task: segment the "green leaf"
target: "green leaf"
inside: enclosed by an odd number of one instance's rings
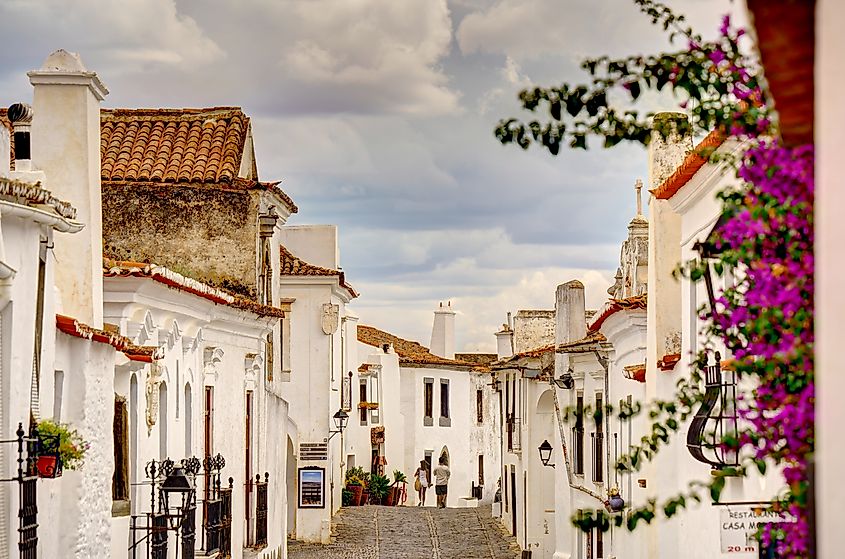
[[[640,96],[641,92],[641,87],[639,83],[635,81],[628,83],[627,88],[630,93],[632,98],[636,99]]]

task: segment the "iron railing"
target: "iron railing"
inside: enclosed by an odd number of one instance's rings
[[[267,510],[268,512],[268,489],[269,473],[265,471],[263,483],[260,480],[260,475],[256,475],[256,509],[255,546],[266,546],[268,539]]]

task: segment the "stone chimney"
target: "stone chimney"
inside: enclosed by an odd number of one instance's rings
[[[77,218],[86,228],[76,235],[62,237],[55,245],[55,282],[61,293],[63,312],[94,327],[102,328],[102,237],[100,147],[100,103],[108,92],[95,73],[87,70],[77,54],[58,49],[48,57],[40,69],[28,73],[34,92],[31,145],[33,166],[46,173],[46,186],[57,198],[67,201],[78,210]]]
[[[441,301],[439,306],[434,312],[434,320],[430,348],[431,353],[440,357],[451,359],[455,359],[455,332],[454,328],[455,320],[455,313],[452,309],[449,301],[445,307]]]
[[[681,286],[671,273],[681,260],[681,218],[671,207],[668,200],[661,200],[651,196],[649,200],[648,261],[647,281],[649,294],[648,319],[647,365],[652,371],[665,356],[680,353],[681,307]],[[658,113],[654,118],[652,137],[649,147],[649,183],[652,190],[657,188],[681,165],[693,146],[685,115],[678,113]],[[647,389],[664,390],[653,382]],[[669,377],[669,386],[674,387],[675,380]]]
[[[555,305],[555,345],[580,340],[586,336],[585,299],[584,286],[579,280],[572,280],[557,287]]]

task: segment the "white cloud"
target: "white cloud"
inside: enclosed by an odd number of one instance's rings
[[[384,108],[394,108],[397,112],[415,114],[435,114],[452,112],[458,108],[458,94],[450,89],[448,76],[439,68],[440,61],[448,54],[452,33],[450,14],[445,0],[406,0],[398,3],[391,0],[369,0],[353,2],[333,0],[309,0],[292,3],[286,17],[293,20],[288,30],[296,40],[281,56],[280,70],[289,74],[292,79],[316,86],[358,89],[370,96],[384,101]]]
[[[465,16],[458,26],[457,39],[462,53],[499,53],[522,59],[534,58],[544,55],[556,55],[579,59],[586,55],[648,52],[667,46],[666,34],[639,11],[632,1],[625,0],[499,0],[492,5],[479,7]],[[739,22],[745,21],[743,11],[731,0],[681,0],[669,3],[677,13],[686,15],[695,29],[710,37],[717,31],[721,14],[729,12],[739,15]]]
[[[224,51],[205,34],[194,19],[179,11],[174,0],[124,0],[117,2],[102,0],[76,0],[70,7],[65,0],[13,0],[0,3],[0,19],[17,23],[9,32],[22,34],[19,40],[29,42],[33,36],[49,37],[52,44],[80,52],[84,61],[98,60],[100,73],[123,73],[148,65],[181,66],[202,65],[224,57]]]

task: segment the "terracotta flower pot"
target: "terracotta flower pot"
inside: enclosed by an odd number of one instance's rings
[[[351,506],[360,506],[363,492],[363,487],[359,485],[348,485],[347,488],[352,494],[351,502]]]
[[[387,506],[395,506],[396,502],[395,503],[396,497],[396,487],[390,487],[385,497],[384,504]]]
[[[42,455],[37,458],[36,467],[39,477],[46,478],[53,478],[60,477],[62,474],[61,460],[55,455]]]

